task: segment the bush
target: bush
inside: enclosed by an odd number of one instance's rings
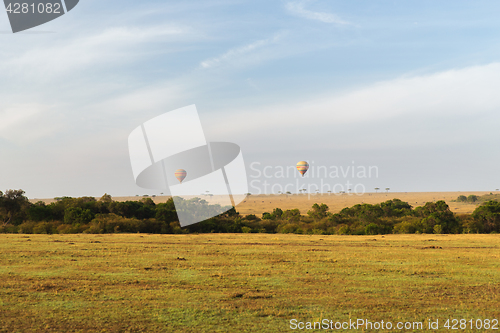
[[[467,201],[473,203],[477,201],[478,199],[479,198],[475,195],[470,195],[467,197]]]
[[[299,233],[296,231],[300,229],[300,225],[295,223],[283,223],[278,226],[277,231],[279,233]]]
[[[325,230],[314,228],[316,229],[312,229],[311,232],[311,234],[318,235],[322,235],[326,234],[326,231]]]
[[[1,226],[0,227],[0,233],[8,233],[12,234],[14,233],[18,233],[18,226],[14,225],[7,224],[9,225]]]
[[[34,234],[50,234],[57,233],[57,229],[55,228],[53,223],[43,222],[39,222],[34,226],[33,231]]]
[[[437,234],[442,234],[443,232],[443,228],[440,224],[436,224],[438,225],[435,225],[433,229],[434,229],[434,233]]]
[[[379,234],[379,227],[378,225],[374,223],[371,223],[365,227],[365,229],[364,233],[367,235],[375,235]]]
[[[402,221],[394,225],[393,233],[398,234],[407,234],[422,233],[423,231],[423,227],[420,218],[409,216],[402,218]]]
[[[244,227],[241,228],[243,234],[244,233],[251,233],[252,229],[249,227],[244,226]]]
[[[349,235],[351,234],[351,230],[350,230],[349,226],[345,225],[343,225],[338,228],[336,233],[339,235]]]
[[[30,221],[23,223],[18,226],[18,233],[23,234],[33,234],[34,229],[37,223]]]
[[[88,228],[83,232],[88,233],[114,233],[121,232],[136,233],[141,231],[141,227],[143,228],[148,222],[139,220],[134,218],[127,218],[113,214],[98,214],[91,222]]]
[[[58,226],[57,227],[57,233],[62,234],[75,234],[82,233],[89,228],[87,224],[76,224],[70,225],[66,224],[62,224]]]
[[[244,219],[250,221],[256,221],[260,220],[257,216],[253,214],[250,214],[246,216],[245,215]]]
[[[272,219],[273,217],[270,213],[266,212],[265,211],[262,215],[262,219],[265,220]]]

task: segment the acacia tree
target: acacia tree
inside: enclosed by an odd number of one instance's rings
[[[377,194],[378,190],[379,190],[381,189],[377,187],[375,188],[374,188]]]
[[[7,190],[5,194],[0,191],[0,210],[3,214],[4,218],[3,225],[5,226],[10,223],[12,223],[15,218],[19,216],[23,209],[30,205],[28,198],[24,196],[25,192],[22,190]]]

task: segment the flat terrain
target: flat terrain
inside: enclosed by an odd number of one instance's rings
[[[22,235],[2,234],[0,240],[0,332],[289,332],[291,319],[305,322],[326,319],[342,322],[366,318],[371,321],[423,323],[423,330],[409,329],[405,332],[430,332],[426,322],[439,320],[441,330],[448,318],[471,320],[500,319],[500,235],[396,235],[374,236],[315,236],[268,234],[142,235],[138,234],[88,235]]]
[[[440,200],[445,200],[448,204],[453,212],[458,213],[472,213],[478,204],[471,203],[451,202],[456,200],[458,196],[463,195],[468,196],[472,194],[479,196],[491,193],[489,192],[402,192],[392,193],[380,192],[378,193],[365,193],[364,195],[346,194],[341,195],[337,194],[324,194],[274,195],[251,195],[243,202],[237,206],[237,211],[244,215],[255,214],[258,216],[265,212],[272,212],[273,208],[290,209],[299,209],[302,214],[306,214],[314,203],[324,203],[328,205],[331,212],[336,213],[346,207],[350,207],[356,204],[367,203],[374,204],[397,198],[409,203],[414,207],[423,205],[427,202],[434,202]],[[113,197],[115,201],[139,200],[144,197]],[[150,197],[157,203],[166,202],[168,197],[157,196],[159,197]],[[202,197],[211,203],[217,203],[218,200],[216,196],[212,197],[204,196]],[[41,201],[48,203],[53,202],[53,199],[45,199]],[[31,199],[32,203],[40,200],[38,199]]]
[[[443,200],[447,202],[453,212],[458,213],[472,213],[477,205],[473,203],[452,202],[452,200],[456,200],[458,196],[463,195],[468,196],[472,194],[479,196],[491,193],[489,192],[416,192],[382,193],[366,193],[360,196],[353,194],[345,194],[341,195],[329,194],[310,194],[291,195],[251,196],[247,197],[246,201],[237,206],[237,211],[244,215],[251,214],[261,215],[264,212],[272,212],[273,208],[292,209],[296,208],[300,210],[301,214],[306,214],[314,203],[323,203],[329,206],[331,212],[335,213],[339,212],[344,208],[364,203],[373,204],[379,203],[396,198],[406,202],[415,207],[423,205],[427,202],[433,202]]]

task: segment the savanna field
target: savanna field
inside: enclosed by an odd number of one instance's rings
[[[272,234],[197,234],[178,235],[110,234],[103,235],[71,234],[38,235],[0,234],[0,332],[280,332],[293,331],[290,321],[296,319],[295,323],[321,322],[325,319],[335,322],[363,319],[372,321],[423,323],[423,329],[393,329],[384,331],[436,331],[426,327],[428,320],[439,321],[439,331],[448,331],[444,326],[447,319],[472,319],[474,324],[500,318],[500,238],[499,234],[479,235],[442,235],[436,234],[355,236]],[[340,329],[336,331],[371,331],[362,327],[357,330]],[[478,331],[468,327],[459,331]]]

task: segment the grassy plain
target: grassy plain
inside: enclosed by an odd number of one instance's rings
[[[133,234],[87,235],[22,235],[2,234],[0,240],[0,332],[284,332],[291,331],[289,322],[293,318],[306,322],[328,318],[334,321],[356,320],[424,322],[424,329],[428,319],[438,320],[441,328],[447,318],[466,319],[500,319],[500,235],[418,235],[340,236],[261,234],[147,235]]]
[[[340,212],[344,208],[364,203],[371,204],[375,204],[396,198],[409,203],[412,207],[422,206],[427,202],[435,202],[441,200],[446,201],[450,208],[454,213],[472,213],[479,203],[472,203],[454,202],[458,196],[463,195],[468,196],[472,194],[479,196],[488,194],[491,192],[400,192],[392,193],[381,192],[377,193],[366,193],[362,195],[348,194],[337,195],[333,194],[315,194],[285,195],[266,195],[250,196],[242,203],[237,206],[237,211],[244,215],[251,214],[255,214],[260,217],[263,212],[272,212],[273,208],[290,209],[299,209],[304,216],[314,203],[324,203],[328,205],[332,213]]]

